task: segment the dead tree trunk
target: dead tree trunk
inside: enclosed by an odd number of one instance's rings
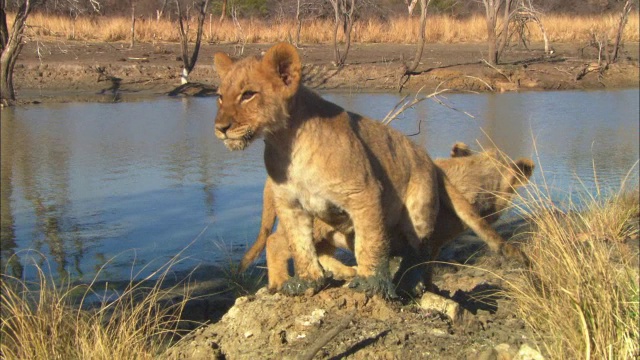
[[[188,28],[185,29],[184,19],[180,5],[179,0],[176,0],[176,4],[178,15],[179,30],[183,63],[183,70],[181,76],[181,84],[185,84],[188,83],[188,77],[194,68],[197,61],[200,47],[207,8],[210,0],[205,0],[197,4],[198,14],[198,24],[195,44],[194,45],[193,53],[189,54],[189,48],[188,44],[189,40]]]
[[[336,67],[341,67],[345,64],[350,46],[352,26],[353,26],[353,16],[355,8],[355,0],[350,0],[349,4],[347,4],[347,0],[329,0],[334,9],[335,20],[334,29],[334,62]],[[338,43],[338,31],[340,27],[340,24],[342,24],[345,41],[344,52],[341,54]]]
[[[300,8],[301,4],[300,5],[301,0],[297,0],[296,13],[296,29],[295,46],[298,47],[300,46],[300,41],[301,25],[301,23],[302,25]]]
[[[416,4],[417,4],[418,0],[411,0],[409,3],[409,0],[405,0],[405,4],[407,7],[408,12],[408,16],[411,17],[415,8]]]
[[[0,99],[3,105],[11,105],[15,100],[15,95],[13,83],[13,75],[15,64],[23,46],[23,35],[27,19],[32,9],[30,0],[25,0],[19,7],[16,13],[14,23],[10,32],[7,24],[6,15],[6,0],[0,0],[0,48],[1,52],[0,59]]]
[[[159,22],[163,15],[167,5],[168,1],[169,0],[163,0],[163,2],[161,8],[158,10],[156,10],[156,18],[157,22]]]
[[[494,64],[497,64],[509,40],[509,25],[512,13],[511,7],[513,0],[504,0],[504,9],[502,24],[502,29],[499,35],[497,47],[497,52],[495,62]]]
[[[612,52],[611,61],[615,63],[618,59],[618,55],[623,33],[625,28],[632,5],[630,0],[627,0],[624,5],[621,13],[614,43]]]
[[[509,39],[509,23],[512,14],[511,7],[513,0],[482,0],[485,9],[488,49],[489,51],[489,63],[494,65],[498,63],[501,55]],[[504,10],[502,25],[502,29],[498,33],[498,17],[501,9]]]
[[[130,1],[131,9],[131,35],[130,48],[133,48],[135,44],[135,3],[134,0]]]
[[[410,78],[411,75],[414,75],[417,68],[420,62],[423,52],[425,43],[426,35],[427,14],[428,6],[431,0],[420,0],[421,11],[419,36],[416,48],[416,52],[412,62],[408,65],[404,63],[404,73],[400,79],[400,83],[399,90],[401,91],[403,87]]]
[[[221,16],[220,17],[219,22],[220,24],[223,23],[226,17],[227,7],[228,0],[222,0]]]

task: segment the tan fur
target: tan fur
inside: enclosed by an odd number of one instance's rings
[[[511,199],[517,188],[527,183],[533,172],[534,164],[530,159],[520,158],[513,163],[492,150],[473,155],[467,144],[457,142],[452,148],[450,159],[435,159],[434,163],[444,172],[451,182],[476,210],[482,216],[490,223],[494,223],[509,205]],[[261,231],[252,247],[248,250],[241,262],[241,272],[254,261],[266,246],[269,284],[269,289],[276,290],[289,278],[287,262],[290,257],[288,249],[280,243],[287,241],[279,234],[270,239],[265,229],[271,230],[274,225],[274,220],[261,223]],[[355,276],[355,269],[344,265],[333,257],[336,248],[353,250],[348,237],[318,220],[314,225],[314,239],[323,268],[333,273],[336,279],[348,279]],[[453,211],[445,207],[438,214],[435,231],[429,240],[431,260],[435,260],[441,248],[467,228]],[[263,219],[275,219],[275,210],[271,204],[270,185],[268,179],[265,185],[263,204]],[[265,216],[265,212],[272,215]]]
[[[433,231],[441,202],[449,206],[473,229],[480,232],[493,250],[512,252],[508,245],[475,213],[473,209],[438,170],[425,152],[417,147],[402,134],[382,124],[344,110],[301,85],[301,63],[295,48],[282,42],[270,48],[262,59],[247,58],[234,62],[224,54],[216,53],[214,60],[221,81],[219,105],[215,123],[215,133],[230,150],[245,149],[258,135],[265,139],[265,164],[271,184],[276,212],[280,222],[279,229],[288,241],[295,265],[296,282],[288,281],[286,292],[299,294],[309,287],[318,290],[326,279],[313,241],[314,217],[342,231],[354,233],[353,248],[357,263],[357,274],[363,289],[391,293],[388,264],[391,245],[388,230],[398,229],[408,244],[419,254]],[[437,189],[446,189],[442,195]]]

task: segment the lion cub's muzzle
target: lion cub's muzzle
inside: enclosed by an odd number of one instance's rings
[[[250,143],[252,141],[255,134],[250,128],[242,126],[233,127],[232,121],[225,120],[221,120],[217,118],[215,124],[215,133],[216,137],[224,141],[226,147],[231,150],[244,150]]]

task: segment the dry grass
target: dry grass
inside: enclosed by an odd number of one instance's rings
[[[34,14],[29,17],[30,35],[38,37],[49,36],[70,40],[97,41],[128,41],[130,36],[130,19],[125,17],[113,17],[79,18],[73,22],[69,17]],[[212,25],[207,18],[205,23],[204,40],[211,42],[225,42],[268,43],[288,40],[293,38],[295,26],[293,21],[270,22],[252,19],[243,19],[238,22],[239,27],[229,20],[220,25],[214,17]],[[542,21],[548,33],[551,42],[588,42],[594,33],[608,32],[609,39],[613,39],[613,33],[619,18],[615,15],[581,16],[551,15],[543,17]],[[354,25],[352,41],[362,43],[406,43],[418,38],[419,21],[415,18],[398,17],[387,22],[375,21],[357,21]],[[486,40],[484,18],[480,16],[460,19],[439,15],[429,17],[427,32],[427,42],[435,43],[482,42]],[[136,24],[136,41],[149,42],[161,41],[168,42],[178,42],[179,37],[176,25],[167,20],[138,20]],[[333,25],[331,20],[311,20],[302,22],[301,43],[331,43],[333,35]],[[640,41],[638,12],[630,15],[624,34],[624,41]],[[531,24],[529,37],[531,41],[538,42],[542,41],[541,33],[535,24]],[[196,25],[193,21],[190,25],[194,38]]]
[[[154,359],[167,348],[178,327],[180,314],[188,298],[186,290],[175,287],[162,289],[162,280],[155,282],[149,287],[145,287],[146,282],[132,283],[115,299],[104,301],[95,309],[83,309],[89,296],[97,292],[92,286],[57,285],[37,266],[39,275],[36,283],[28,283],[2,274],[1,292],[2,314],[0,333],[0,356],[4,359]],[[167,299],[177,295],[183,299],[170,304]]]
[[[512,284],[509,294],[517,304],[519,314],[538,335],[547,351],[555,359],[631,359],[640,356],[639,276],[637,245],[630,245],[628,241],[637,241],[640,209],[638,189],[629,190],[624,187],[610,196],[599,192],[593,196],[587,196],[574,203],[569,203],[562,211],[550,202],[549,191],[543,187],[532,186],[531,199],[522,208],[525,217],[531,219],[533,229],[527,250],[532,262],[530,275],[517,284]]]

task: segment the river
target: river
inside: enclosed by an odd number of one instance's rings
[[[182,261],[175,265],[176,270],[188,270],[198,264],[217,264],[238,260],[257,234],[260,219],[262,187],[266,175],[262,161],[263,142],[259,140],[243,152],[230,152],[212,134],[217,102],[212,98],[160,98],[142,102],[105,104],[97,103],[35,105],[1,110],[1,176],[2,264],[4,272],[29,279],[35,276],[34,262],[55,276],[86,282],[99,273],[99,279],[126,280],[148,274],[179,253]],[[452,94],[443,99],[447,107],[428,100],[405,112],[391,124],[426,148],[432,157],[446,157],[454,141],[463,141],[475,148],[497,146],[512,158],[531,157],[537,165],[532,182],[545,188],[555,201],[561,202],[584,193],[593,194],[617,188],[630,172],[632,186],[637,186],[639,150],[639,90],[532,92],[500,94]],[[375,118],[382,118],[401,98],[399,94],[376,93],[330,93],[323,95],[350,110]]]

